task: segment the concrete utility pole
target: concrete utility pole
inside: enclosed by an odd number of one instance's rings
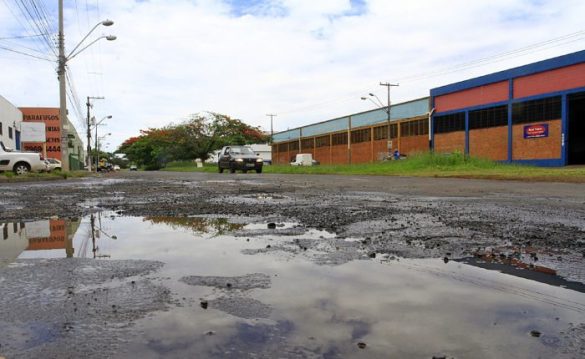
[[[60,119],[61,143],[61,154],[62,168],[65,172],[70,170],[69,162],[68,139],[68,124],[66,104],[66,72],[65,74],[66,59],[64,45],[64,31],[63,8],[63,0],[58,0],[58,45],[59,49],[58,62],[58,75],[59,85],[60,107],[59,115]]]
[[[384,86],[387,87],[387,111],[386,109],[387,115],[388,134],[387,138],[388,150],[389,155],[391,155],[391,149],[392,151],[391,144],[390,136],[391,114],[391,96],[390,98],[391,87],[397,87],[399,86],[398,82],[397,84],[392,84],[388,82],[384,83],[380,82],[380,86]]]
[[[271,131],[270,144],[274,143],[273,142],[273,118],[277,116],[277,114],[266,114],[266,116],[269,116],[271,120],[270,125],[271,123],[271,128],[270,126]]]
[[[91,169],[92,164],[91,155],[91,134],[90,113],[90,109],[92,106],[90,100],[95,99],[105,99],[105,97],[101,97],[89,96],[88,95],[86,104],[87,106],[87,151],[86,162],[88,167],[88,171],[92,173],[92,167]]]
[[[61,138],[61,158],[63,171],[70,171],[68,144],[69,140],[69,122],[67,116],[66,89],[66,70],[67,62],[92,45],[101,39],[105,39],[109,41],[116,40],[116,36],[111,35],[105,36],[101,36],[80,49],[79,48],[94,30],[100,25],[107,26],[113,25],[113,21],[109,20],[101,21],[97,23],[67,56],[65,54],[63,0],[58,0],[58,46],[59,50],[58,61],[58,71],[57,69],[59,84],[60,110],[59,108]]]

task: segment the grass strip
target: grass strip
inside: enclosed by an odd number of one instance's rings
[[[320,174],[402,176],[491,179],[534,181],[548,181],[585,183],[585,167],[558,167],[554,168],[502,163],[484,159],[469,157],[459,153],[445,154],[424,153],[410,156],[405,160],[343,165],[325,165],[305,167],[296,167],[288,165],[278,165],[264,166],[263,173],[294,174]],[[170,162],[164,170],[180,172],[217,172],[217,165],[205,164],[203,168],[197,168],[193,162],[187,161],[183,162]]]

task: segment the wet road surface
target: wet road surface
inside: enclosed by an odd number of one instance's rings
[[[0,258],[0,355],[7,357],[75,357],[342,358],[435,357],[464,358],[539,357],[578,358],[585,355],[585,268],[583,264],[585,187],[577,185],[453,180],[318,176],[279,176],[140,173],[57,183],[48,197],[40,184],[2,185]]]

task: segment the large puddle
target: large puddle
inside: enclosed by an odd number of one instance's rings
[[[179,218],[167,217],[136,218],[110,213],[99,213],[78,221],[55,219],[37,222],[0,224],[4,241],[0,241],[0,284],[7,293],[15,288],[6,287],[8,276],[27,265],[41,270],[52,261],[38,262],[38,258],[86,258],[108,264],[121,260],[130,269],[134,260],[163,262],[163,266],[154,265],[144,273],[153,288],[158,284],[171,291],[165,309],[153,305],[145,316],[133,320],[132,331],[114,353],[117,357],[266,358],[443,358],[549,358],[576,358],[585,354],[585,296],[582,285],[556,277],[550,284],[536,276],[514,275],[516,270],[526,273],[530,268],[517,267],[504,274],[487,265],[495,264],[479,257],[465,262],[439,259],[410,260],[361,251],[357,239],[339,239],[328,233],[304,228],[293,223],[275,223],[273,227],[254,219],[210,217]],[[0,355],[28,356],[36,346],[58,343],[74,329],[78,357],[100,356],[91,342],[107,345],[97,339],[104,333],[86,329],[72,317],[58,331],[35,336],[35,340],[8,343],[0,335]],[[0,319],[0,328],[44,333],[43,318],[25,319]],[[125,297],[139,294],[129,291],[108,299],[95,295],[95,301],[105,301],[113,314]],[[63,286],[71,298],[74,286],[63,283],[30,295],[48,298]],[[112,273],[112,281],[125,281],[132,287],[142,283],[133,277],[117,278]],[[110,267],[84,268],[84,276],[93,270],[116,272]],[[112,327],[109,317],[104,317],[104,328]],[[92,291],[104,290],[111,284],[105,283]],[[538,275],[555,275],[538,271]],[[36,280],[34,274],[25,280]],[[84,283],[88,288],[96,283]]]

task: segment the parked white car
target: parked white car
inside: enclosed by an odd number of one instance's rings
[[[45,161],[45,162],[47,166],[47,171],[51,172],[52,171],[58,171],[62,170],[62,166],[61,161],[58,160],[53,158],[47,158]]]
[[[308,166],[319,165],[320,163],[312,158],[312,154],[297,154],[293,161],[289,164],[292,166]]]
[[[0,140],[0,171],[12,171],[16,174],[24,174],[31,171],[40,172],[47,171],[47,166],[40,153],[19,151],[13,150],[4,146],[4,145]]]

